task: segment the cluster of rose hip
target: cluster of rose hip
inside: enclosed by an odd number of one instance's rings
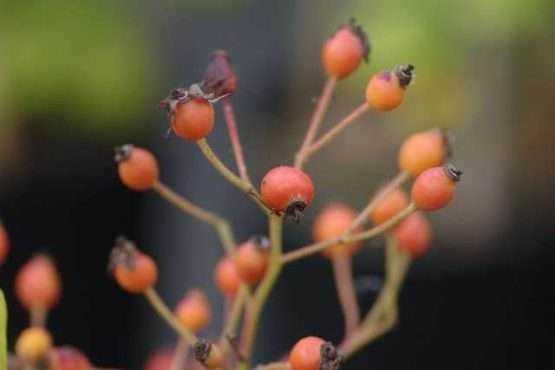
[[[58,370],[90,370],[95,369],[91,364],[86,355],[73,346],[54,346],[52,337],[46,327],[48,312],[60,301],[62,290],[60,277],[53,260],[46,254],[37,254],[21,267],[15,278],[15,295],[21,305],[28,310],[30,317],[30,325],[19,334],[15,344],[15,354],[9,357],[8,370],[37,370],[41,369]],[[9,245],[9,239],[6,231],[0,224],[0,261],[6,257]]]
[[[284,266],[292,262],[317,254],[323,254],[332,265],[340,305],[344,316],[345,338],[337,345],[316,336],[301,338],[292,348],[287,358],[279,358],[260,367],[299,370],[336,370],[344,360],[397,325],[398,294],[412,260],[426,252],[431,242],[431,228],[423,213],[445,207],[452,199],[461,173],[454,166],[443,164],[449,154],[448,139],[442,130],[434,129],[412,135],[402,145],[399,152],[399,174],[378,190],[360,212],[341,202],[332,202],[318,214],[313,225],[314,243],[283,253],[282,234],[284,221],[300,222],[303,210],[311,204],[315,191],[311,177],[302,170],[308,160],[346,128],[370,111],[381,112],[391,111],[401,104],[414,73],[413,65],[401,65],[370,77],[363,103],[323,134],[318,134],[337,83],[351,74],[368,56],[370,46],[362,28],[353,21],[337,30],[324,44],[322,58],[328,77],[293,165],[282,165],[267,171],[258,189],[251,181],[243,155],[231,98],[238,88],[238,80],[230,65],[227,53],[219,50],[213,54],[200,82],[173,90],[161,103],[168,111],[173,133],[184,140],[195,143],[211,165],[227,180],[254,202],[268,219],[268,236],[253,235],[250,239],[237,243],[227,220],[181,196],[160,181],[157,159],[148,150],[131,145],[124,145],[116,149],[119,177],[124,185],[135,191],[153,190],[185,213],[213,228],[218,235],[225,253],[214,269],[214,282],[226,300],[225,321],[219,337],[207,339],[197,335],[211,322],[212,308],[205,294],[199,288],[187,291],[172,311],[154,289],[158,274],[157,263],[129,240],[119,236],[110,257],[110,270],[121,288],[130,293],[144,295],[161,318],[177,332],[179,339],[173,352],[153,355],[145,366],[146,370],[177,370],[202,366],[211,369],[225,368],[250,369],[260,317],[268,297]],[[386,240],[386,275],[382,289],[369,312],[361,316],[354,287],[351,261],[363,241],[383,235]],[[230,170],[212,149],[206,139],[214,128],[215,106],[221,104],[238,172]],[[32,357],[19,350],[19,356],[31,362],[40,357],[36,348]],[[408,180],[413,180],[410,197],[400,188]],[[375,226],[365,227],[371,221]]]

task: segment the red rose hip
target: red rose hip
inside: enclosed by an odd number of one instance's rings
[[[217,287],[220,292],[226,297],[233,298],[237,293],[241,284],[241,279],[237,270],[236,265],[231,257],[225,257],[220,260],[216,266],[214,273],[214,280]]]
[[[205,328],[210,322],[212,315],[212,308],[205,293],[198,289],[193,289],[187,293],[183,299],[179,302],[175,309],[175,314],[183,326],[195,333],[196,333]]]
[[[381,224],[385,222],[397,214],[402,210],[407,207],[409,202],[407,195],[400,189],[398,188],[393,190],[384,196],[378,203],[370,215],[370,218],[375,225]]]
[[[213,130],[215,113],[212,105],[208,100],[201,98],[193,98],[180,103],[176,107],[171,120],[171,126],[176,135],[184,139],[195,141],[204,138]]]
[[[158,274],[158,269],[156,264],[152,258],[138,250],[134,243],[120,236],[116,241],[116,245],[111,253],[109,265],[117,282],[123,290],[132,293],[144,293],[149,289],[153,287],[157,280]]]
[[[35,256],[20,269],[16,277],[15,284],[15,292],[17,297],[23,306],[28,309],[50,309],[59,301],[61,294],[61,281],[57,270],[51,258],[45,255],[40,254]]]
[[[350,207],[343,203],[337,202],[329,205],[317,215],[313,225],[313,238],[315,242],[319,242],[339,237],[349,228],[356,217],[356,212]],[[333,245],[324,250],[323,254],[329,258],[344,254],[351,255],[355,254],[361,247],[361,242],[353,242]]]
[[[286,216],[291,217],[294,221],[298,223],[304,209],[312,202],[314,195],[314,187],[312,181],[309,176],[297,168],[286,166],[279,166],[269,171],[264,177],[261,183],[261,194],[262,200],[268,207],[277,212],[285,212]]]
[[[249,284],[256,284],[262,279],[268,267],[270,258],[269,254],[270,242],[266,237],[261,236],[259,237],[254,237],[239,246],[234,256],[234,260],[238,274],[243,281]]]
[[[406,251],[414,258],[421,256],[429,249],[432,239],[432,235],[430,223],[421,212],[415,212],[409,216],[396,227],[394,231],[394,235],[396,239],[399,248]]]
[[[450,150],[449,139],[445,131],[440,129],[435,129],[427,131],[416,133],[407,138],[400,148],[398,158],[400,169],[408,173],[413,177],[417,176],[425,170],[429,168],[442,165],[447,157],[450,155]]]
[[[133,190],[138,191],[145,191],[151,189],[154,184],[158,179],[159,174],[158,163],[152,153],[142,148],[136,147],[130,144],[126,144],[115,149],[115,159],[118,165],[118,171],[120,179],[124,185]]]
[[[412,200],[418,209],[429,211],[437,210],[444,207],[451,201],[454,196],[456,184],[460,179],[462,172],[457,169],[452,165],[449,164],[444,166],[431,168],[425,171],[418,176],[415,181],[412,188],[411,195]]]
[[[313,336],[309,336],[303,338],[296,343],[292,349],[289,356],[289,363],[291,366],[292,370],[305,370],[338,369],[343,357],[339,354],[335,348],[330,342],[326,342],[321,338]]]
[[[368,57],[370,46],[366,35],[363,29],[352,20],[350,24],[342,27],[329,39],[325,43],[322,52],[322,59],[326,72],[337,79],[342,79],[346,77],[356,70],[362,60],[368,61]]]
[[[402,102],[404,98],[406,88],[413,79],[414,69],[413,65],[401,65],[392,70],[379,73],[373,76],[368,83],[366,90],[366,99],[368,104],[377,111],[389,111],[398,107]]]

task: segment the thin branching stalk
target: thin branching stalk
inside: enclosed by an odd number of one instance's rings
[[[279,216],[275,214],[270,214],[269,219],[269,233],[271,245],[270,256],[270,263],[262,281],[256,290],[252,299],[249,303],[246,310],[246,320],[244,328],[242,347],[242,351],[247,363],[250,361],[254,349],[254,345],[260,317],[262,310],[273,287],[282,269],[282,237],[283,219]]]
[[[337,238],[327,240],[302,247],[291,252],[285,253],[282,258],[282,263],[286,264],[321,252],[333,245],[342,244],[365,240],[373,238],[383,234],[395,226],[415,211],[417,207],[411,202],[407,207],[385,222],[366,231],[355,233],[348,236],[344,235]]]
[[[158,181],[153,184],[153,190],[159,194],[163,198],[184,212],[203,222],[207,223],[215,229],[225,250],[228,255],[233,255],[236,244],[231,227],[227,221],[219,216],[206,210],[201,208],[185,198],[178,194],[161,182]]]
[[[220,343],[226,354],[229,348],[229,339],[235,339],[237,335],[237,331],[246,302],[247,303],[249,295],[248,289],[245,285],[241,286],[237,295],[233,300],[232,304],[226,319],[225,325],[220,336]]]
[[[365,102],[356,108],[344,118],[335,125],[315,142],[311,146],[306,149],[305,156],[308,158],[314,154],[321,149],[330,142],[336,137],[345,129],[354,122],[365,114],[370,110],[370,106]]]
[[[377,192],[367,205],[357,216],[347,231],[347,235],[351,233],[368,220],[368,216],[373,212],[376,207],[385,196],[394,190],[399,187],[409,178],[409,174],[404,171],[400,171],[394,178],[381,188]]]
[[[201,151],[207,159],[218,172],[233,185],[246,194],[268,215],[272,213],[270,209],[260,200],[260,195],[252,185],[244,181],[230,170],[219,158],[212,149],[206,140],[207,139],[199,139],[197,143]]]
[[[245,182],[252,185],[252,183],[249,177],[247,168],[245,160],[235,117],[233,106],[230,97],[225,97],[222,102],[224,115],[227,126],[230,139],[232,146],[235,159],[236,163],[239,173],[241,179]]]
[[[360,311],[354,285],[352,267],[352,260],[350,255],[346,253],[332,257],[331,261],[334,275],[334,279],[339,301],[342,309],[344,319],[345,331],[345,338],[349,337],[354,332],[358,326],[360,318]]]
[[[398,318],[398,296],[403,282],[410,266],[411,258],[407,252],[399,249],[394,236],[390,235],[387,237],[386,256],[386,281],[382,290],[373,305],[371,309],[367,314],[356,331],[351,336],[346,339],[340,347],[341,352],[348,358],[358,351],[391,330],[397,324]]]
[[[194,333],[189,330],[183,326],[163,301],[156,291],[152,288],[149,288],[144,294],[146,298],[157,313],[162,319],[180,335],[187,343],[187,344],[191,346],[197,342],[197,338]]]
[[[310,122],[309,126],[302,144],[295,158],[295,167],[301,170],[307,158],[306,150],[312,143],[324,118],[326,113],[337,82],[337,78],[330,76],[324,85],[322,93],[318,101]]]

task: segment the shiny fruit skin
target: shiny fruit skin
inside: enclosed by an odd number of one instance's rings
[[[454,197],[456,186],[456,182],[448,173],[445,166],[440,167],[434,167],[426,170],[418,176],[414,182],[411,193],[412,200],[418,209],[428,211],[433,211],[445,207]]]
[[[16,341],[15,350],[18,357],[33,364],[35,364],[41,360],[52,346],[52,339],[50,334],[43,327],[31,327],[24,330],[19,336]]]
[[[126,154],[122,154],[121,159],[118,159],[118,171],[120,179],[124,185],[133,190],[138,191],[146,191],[150,189],[158,179],[159,175],[159,170],[156,158],[146,149],[130,146],[122,146],[120,150],[128,152]]]
[[[398,77],[393,73],[387,70],[386,72],[382,72],[372,77],[368,83],[366,90],[366,99],[368,104],[377,111],[383,112],[392,110],[398,107],[403,101],[405,94],[405,90],[399,83]]]
[[[314,196],[314,187],[311,178],[303,172],[293,167],[285,166],[280,166],[272,169],[265,175],[261,183],[261,196],[264,203],[270,208],[279,212],[284,211],[295,202],[300,202],[307,206],[311,203]]]
[[[234,256],[234,260],[237,271],[242,281],[252,285],[258,283],[263,277],[269,265],[269,255],[268,251],[262,249],[251,240],[249,240],[239,246]]]
[[[355,71],[363,59],[364,55],[364,47],[359,37],[348,27],[344,27],[339,30],[329,39],[325,42],[322,54],[322,58],[325,69],[328,74],[338,79],[343,79]]]
[[[313,238],[315,242],[319,242],[339,237],[348,229],[356,217],[356,213],[351,207],[339,202],[330,204],[319,213],[316,218],[313,225]],[[362,244],[358,241],[353,243],[337,244],[329,247],[323,251],[324,255],[329,258],[344,254],[353,255],[359,250]]]
[[[292,370],[319,370],[321,363],[321,348],[325,341],[321,338],[313,336],[309,336],[301,339],[294,346],[289,355],[289,363],[291,366]]]
[[[60,346],[62,347],[57,347],[50,351],[48,356],[49,370],[92,370],[92,366],[90,362],[86,356],[79,350],[75,348],[68,346]]]
[[[241,280],[239,275],[235,264],[232,258],[228,257],[225,257],[220,260],[216,266],[215,271],[214,279],[217,287],[222,294],[230,298],[234,297],[237,293],[241,284]]]
[[[207,297],[206,297],[205,293],[197,289],[193,289],[187,293],[185,297],[179,302],[175,310],[175,314],[184,327],[195,333],[197,333],[208,325],[212,317],[212,309]]]
[[[408,206],[409,202],[408,198],[405,192],[398,188],[396,188],[384,196],[378,203],[370,215],[370,219],[375,225],[379,225],[385,222],[397,214],[402,210]]]
[[[143,253],[137,252],[133,257],[133,266],[128,266],[122,263],[115,266],[114,275],[116,280],[122,289],[131,293],[143,293],[150,288],[156,283],[158,275],[158,269],[155,263],[151,257]]]
[[[409,137],[401,146],[398,157],[399,165],[400,169],[408,173],[413,177],[420,175],[426,169],[442,165],[448,155],[448,144],[444,133],[441,130],[436,129],[414,134]]]
[[[15,290],[17,298],[24,307],[28,309],[38,308],[45,309],[50,309],[59,301],[61,294],[61,281],[57,270],[53,262],[48,256],[39,254],[31,258],[19,271],[16,277],[15,284]]]
[[[430,223],[421,212],[415,212],[409,216],[394,229],[394,234],[399,248],[408,252],[413,259],[421,256],[429,249],[432,239],[432,232]]]
[[[178,105],[177,106],[172,117],[171,126],[176,135],[184,139],[194,141],[205,138],[213,129],[215,116],[214,109],[211,103],[205,99],[201,98],[193,98]]]

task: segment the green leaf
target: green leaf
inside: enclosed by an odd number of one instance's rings
[[[7,308],[3,292],[0,288],[0,369],[7,369],[7,317],[8,313],[7,312]]]

